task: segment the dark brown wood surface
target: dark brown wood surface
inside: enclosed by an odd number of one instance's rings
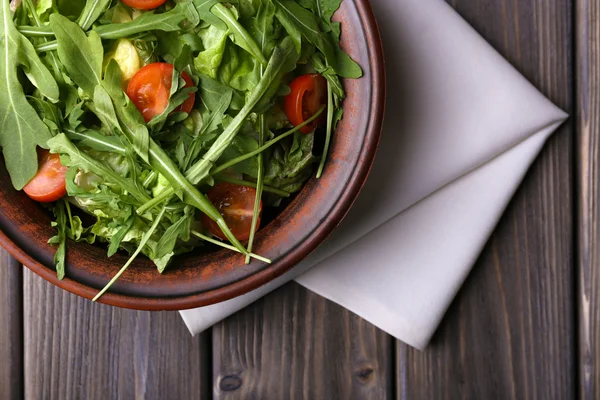
[[[528,174],[464,286],[445,317],[429,348],[422,353],[407,347],[346,310],[294,284],[287,285],[196,338],[191,337],[177,314],[127,311],[94,304],[58,290],[22,268],[2,252],[0,259],[0,399],[65,399],[302,399],[458,399],[600,399],[600,276],[598,269],[599,168],[600,96],[600,9],[595,0],[449,0],[450,4],[537,87],[563,109],[575,116],[553,136]]]
[[[393,349],[390,337],[355,315],[292,282],[213,328],[213,349],[219,349],[213,353],[214,399],[289,399],[293,398],[316,399],[376,399],[391,398],[393,377],[392,372]]]
[[[0,400],[4,396],[9,399],[17,399],[23,397],[23,362],[22,299],[23,282],[22,275],[23,268],[4,250],[0,248]]]
[[[27,270],[24,280],[24,378],[25,394],[28,399],[177,399],[200,398],[210,390],[207,362],[210,358],[205,335],[192,338],[177,312],[154,313],[119,309],[90,302],[52,286]]]
[[[397,368],[399,397],[409,399],[439,399],[443,398],[496,399],[516,398],[539,399],[570,399],[576,396],[576,355],[574,246],[574,169],[573,162],[574,120],[569,120],[550,140],[528,174],[463,288],[456,299],[427,351],[420,353],[398,342]],[[572,29],[573,3],[568,0],[519,1],[507,0],[452,0],[451,4],[506,58],[538,88],[565,111],[573,113]]]
[[[599,156],[600,136],[600,4],[596,1],[578,0],[576,10],[576,94],[577,108],[576,121],[578,134],[576,155],[577,167],[577,225],[577,287],[579,342],[579,372],[580,398],[588,400],[600,397],[600,273],[599,269],[600,255],[600,234],[598,221],[600,217],[600,160]]]

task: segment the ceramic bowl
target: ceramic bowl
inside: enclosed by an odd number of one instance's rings
[[[318,180],[313,178],[274,220],[260,230],[253,251],[274,261],[269,265],[257,261],[244,265],[244,257],[229,251],[219,251],[181,256],[161,276],[151,261],[140,256],[99,302],[121,307],[148,310],[178,310],[208,305],[235,297],[250,291],[285,273],[324,241],[345,216],[364,184],[375,156],[380,136],[384,111],[385,89],[384,65],[381,41],[375,18],[368,0],[344,0],[334,18],[342,22],[342,47],[363,67],[364,75],[361,79],[344,81],[347,97],[343,103],[344,117],[333,137],[328,162],[323,176]],[[66,278],[60,282],[56,276],[53,260],[55,249],[46,242],[56,233],[50,224],[52,217],[48,211],[13,188],[3,163],[0,159],[0,244],[28,268],[46,280],[68,291],[86,298],[92,298],[114,275],[126,261],[127,255],[121,253],[107,259],[105,246],[68,242]]]

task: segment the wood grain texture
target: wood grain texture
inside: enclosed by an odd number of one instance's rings
[[[573,123],[569,122],[553,136],[532,168],[473,271],[445,318],[429,349],[421,354],[399,343],[397,347],[398,397],[404,399],[503,399],[516,398],[539,399],[570,399],[576,395],[576,341],[574,297],[575,293],[573,223],[574,201]],[[568,0],[452,0],[451,4],[496,48],[546,95],[565,110],[572,113],[572,2]]]
[[[161,399],[199,399],[206,398],[208,388],[203,384],[209,381],[207,366],[209,351],[204,337],[192,338],[176,312],[157,313],[130,311],[97,304],[60,290],[27,271],[24,284],[25,394],[27,399]]]
[[[590,0],[448,0],[477,30],[530,80],[563,109],[574,113],[574,75],[577,71],[577,148],[574,144],[574,121],[569,122],[554,135],[528,175],[426,352],[418,352],[398,342],[346,310],[291,283],[216,326],[211,335],[192,339],[177,314],[137,312],[96,305],[55,288],[26,271],[23,304],[21,298],[22,270],[2,252],[0,256],[0,328],[0,359],[0,399],[21,398],[23,391],[27,399],[199,399],[213,396],[217,399],[380,399],[396,397],[403,399],[569,399],[577,396],[588,400],[600,397],[600,323],[598,255],[598,152],[599,112],[598,80],[600,24],[598,4]],[[573,7],[577,5],[578,71],[572,70]],[[576,298],[579,302],[579,346],[576,331]],[[573,241],[577,230],[579,243]]]
[[[0,399],[21,399],[23,395],[23,344],[22,327],[23,323],[22,306],[22,266],[8,254],[5,250],[0,248]]]
[[[600,185],[598,181],[600,174],[600,160],[599,156],[600,134],[600,4],[592,0],[577,0],[576,5],[576,38],[577,80],[576,84],[577,106],[576,124],[578,129],[576,158],[577,162],[578,205],[577,222],[578,227],[577,236],[578,241],[577,256],[578,279],[579,353],[579,369],[580,399],[600,399],[600,234],[598,222],[600,218]]]
[[[393,356],[391,339],[381,331],[342,308],[308,291],[292,282],[213,328],[213,355],[214,399],[345,399],[388,399],[392,392],[392,360]]]

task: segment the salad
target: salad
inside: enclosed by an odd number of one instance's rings
[[[177,254],[187,253],[208,243],[230,249],[266,263],[271,261],[252,252],[255,234],[260,227],[263,210],[279,207],[284,199],[299,191],[310,177],[322,175],[332,133],[342,116],[341,102],[345,95],[340,78],[359,78],[362,70],[339,46],[340,24],[330,19],[342,0],[12,0],[1,0],[0,13],[1,79],[4,87],[0,95],[0,144],[13,186],[54,210],[56,235],[48,241],[58,247],[54,259],[59,280],[64,278],[67,240],[108,244],[108,258],[120,250],[130,253],[129,260],[94,300],[100,297],[141,253],[153,261],[161,274]]]

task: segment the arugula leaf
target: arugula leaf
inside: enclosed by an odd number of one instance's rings
[[[335,12],[339,7],[341,3],[341,0],[298,0],[297,2],[303,7],[310,10],[325,21],[329,21]]]
[[[96,295],[92,301],[96,301],[114,284],[133,262],[137,257],[144,247],[156,230],[164,215],[167,207],[163,207],[160,212],[155,219],[154,222],[150,228],[144,235],[141,240],[136,250],[132,255],[127,262],[122,268],[104,288]]]
[[[222,30],[226,30],[227,26],[222,20],[217,17],[210,11],[213,6],[219,2],[219,0],[193,0],[196,10],[201,20],[205,21],[211,25],[215,26]]]
[[[234,138],[231,144],[226,149],[216,164],[220,165],[243,156],[247,154],[255,151],[260,147],[258,141],[251,137],[240,134]],[[257,170],[258,166],[256,157],[251,157],[244,160],[233,165],[231,168],[238,173],[242,173],[255,178],[257,177]]]
[[[281,78],[280,74],[281,70],[293,60],[297,59],[298,55],[292,42],[286,38],[282,42],[281,46],[276,47],[273,53],[262,78],[259,83],[250,93],[244,106],[237,115],[212,145],[199,161],[186,171],[185,177],[187,178],[186,182],[196,185],[208,177],[211,169],[238,133],[246,119],[260,100],[264,97],[270,86],[274,84],[277,80]],[[178,186],[174,186],[154,198],[149,202],[138,208],[137,212],[141,213],[150,209],[161,203],[174,194]],[[247,253],[246,249],[237,245],[239,241],[234,242],[238,250],[244,254]],[[215,222],[225,224],[224,220],[215,215]],[[223,225],[218,225],[223,229]]]
[[[202,75],[199,82],[200,96],[205,109],[203,110],[201,124],[196,135],[194,136],[185,155],[183,164],[183,170],[187,170],[199,155],[203,147],[203,144],[217,137],[209,134],[217,129],[222,123],[224,117],[232,101],[233,91],[229,88],[210,78]]]
[[[157,39],[156,46],[153,47],[153,53],[156,48],[156,53],[169,63],[174,64],[175,60],[181,57],[184,48],[188,47],[191,53],[197,53],[205,49],[201,38],[197,33],[187,33],[182,35],[181,32],[168,32],[156,31],[154,34]],[[144,43],[147,47],[149,43],[155,43],[146,41],[138,40],[137,42]]]
[[[180,2],[172,10],[159,14],[155,14],[151,12],[144,13],[139,17],[132,21],[118,24],[109,24],[97,26],[93,30],[104,39],[115,39],[128,37],[140,33],[156,30],[169,32],[182,30],[180,25],[185,21],[189,21],[193,25],[198,23],[198,15],[192,3],[188,2]]]
[[[106,90],[101,86],[97,85],[94,90],[93,95],[93,103],[90,103],[88,106],[98,117],[104,126],[111,130],[118,129],[120,130],[120,125],[110,96]]]
[[[275,29],[274,25],[276,8],[271,0],[263,0],[260,4],[256,16],[251,21],[250,30],[263,54],[269,57],[276,44],[277,38],[275,34]],[[299,54],[300,48],[298,46],[296,49]]]
[[[138,154],[144,161],[149,162],[149,158],[150,136],[143,118],[135,106],[122,90],[121,83],[121,71],[117,64],[113,59],[107,66],[103,83],[103,88],[97,89],[101,96],[101,103],[108,113],[114,113],[116,109],[116,119],[111,119],[108,126],[124,134]]]
[[[335,109],[333,101],[333,93],[332,86],[328,81],[327,88],[327,100],[328,98],[327,113],[326,136],[323,152],[319,166],[317,170],[316,177],[318,179],[322,176],[327,158],[331,141],[332,131],[334,124],[338,121],[334,121],[334,117]]]
[[[61,111],[56,105],[42,99],[32,96],[28,96],[27,98],[29,102],[34,108],[38,114],[38,115],[47,126],[51,130],[53,135],[58,133],[62,126],[64,121],[62,115]]]
[[[208,110],[213,111],[221,109],[224,102],[229,106],[231,102],[233,94],[233,90],[217,81],[205,75],[199,75],[198,94],[203,104]]]
[[[76,19],[81,14],[86,3],[86,0],[54,0],[55,5],[58,13],[67,17],[72,17],[72,19]]]
[[[54,210],[56,220],[52,224],[57,230],[57,235],[49,239],[48,243],[51,244],[58,245],[54,258],[58,279],[63,280],[65,276],[66,243],[67,235],[67,217],[65,209],[65,200],[63,200],[58,202]]]
[[[301,53],[302,45],[302,34],[301,30],[297,26],[295,20],[287,13],[283,11],[282,7],[277,7],[276,13],[276,17],[288,34],[290,38],[293,42],[295,46],[298,53]]]
[[[277,17],[288,32],[293,38],[299,31],[311,43],[315,46],[322,52],[326,59],[328,64],[333,67],[340,76],[348,78],[359,78],[362,74],[362,70],[347,54],[340,50],[338,45],[333,41],[329,35],[321,30],[319,19],[313,13],[291,0],[272,0],[277,7]]]
[[[81,27],[85,31],[87,31],[97,19],[101,17],[106,11],[112,2],[112,0],[87,0],[84,8],[77,22]]]
[[[124,222],[116,233],[110,237],[110,244],[108,250],[107,256],[112,257],[118,250],[123,240],[128,232],[133,228],[136,217],[135,213],[132,208],[130,211],[130,217]]]
[[[150,137],[148,151],[148,161],[152,168],[167,178],[173,190],[165,197],[168,198],[177,191],[183,194],[184,202],[197,208],[218,224],[223,233],[231,243],[245,255],[246,250],[228,227],[223,217],[206,196],[202,193],[182,174],[177,165],[168,155],[165,150]],[[142,156],[136,143],[141,140],[138,136],[141,132],[136,121],[142,116],[134,105],[130,108],[125,107],[127,97],[123,92],[120,86],[120,70],[112,61],[106,74],[110,78],[105,80],[106,88],[116,104],[121,104],[116,109],[125,135],[129,141],[133,143],[138,155]],[[146,128],[145,134],[149,133]]]
[[[93,174],[83,174],[74,167],[69,169],[69,171],[74,170],[73,174],[67,176],[67,191],[73,202],[80,208],[84,210],[88,213],[97,217],[97,222],[91,228],[91,233],[105,239],[110,239],[116,234],[119,227],[107,231],[106,220],[114,222],[118,221],[119,225],[131,215],[131,209],[132,205],[127,201],[128,197],[118,193],[101,184],[87,191],[76,184],[74,180],[79,180],[86,179],[90,176],[100,181],[102,180]],[[81,176],[85,175],[85,178]]]
[[[257,157],[257,166],[256,171],[257,179],[257,183],[255,201],[253,210],[253,214],[247,248],[248,252],[251,253],[254,245],[255,234],[258,228],[262,202],[262,197],[264,189],[264,154],[260,153]],[[267,132],[266,121],[264,114],[259,116],[258,125],[259,123],[259,139],[258,146],[263,146]],[[248,254],[245,260],[246,264],[250,264],[250,257]]]
[[[49,129],[42,121],[32,106],[28,103],[18,76],[19,68],[25,73],[30,82],[38,88],[43,95],[54,101],[58,100],[60,94],[58,86],[52,75],[37,55],[33,46],[25,37],[18,32],[13,23],[8,1],[2,0],[0,7],[0,48],[1,52],[0,67],[0,81],[3,89],[0,98],[0,142],[3,152],[7,169],[10,175],[13,186],[18,190],[23,188],[38,171],[36,146],[47,148],[46,143],[52,136]]]
[[[76,167],[85,172],[91,172],[102,178],[107,185],[116,185],[120,188],[132,194],[139,202],[145,202],[149,200],[148,195],[140,191],[134,182],[120,175],[113,170],[76,147],[63,132],[48,141],[51,152],[61,154],[61,163],[66,166],[71,167]]]
[[[125,155],[129,154],[128,149],[123,144],[119,138],[115,136],[107,136],[92,130],[87,130],[83,132],[74,131],[70,129],[66,129],[65,132],[68,138],[72,141],[76,143],[78,147],[88,148],[92,150],[115,153],[121,155]]]
[[[309,125],[312,121],[316,120],[325,109],[327,107],[322,106],[320,110],[304,122],[286,132],[283,133],[270,140],[262,146],[252,151],[247,152],[220,165],[213,168],[210,173],[212,175],[218,174],[223,171],[249,159],[263,152],[292,135],[296,135],[302,127]],[[252,176],[253,172],[252,170],[245,170],[244,173],[248,175]]]
[[[338,102],[345,97],[345,92],[340,81],[339,77],[332,68],[327,66],[320,53],[314,53],[310,58],[317,72],[318,72],[325,77],[331,86],[333,92]],[[340,104],[336,104],[336,108],[337,106]]]
[[[216,3],[211,9],[211,12],[223,21],[227,26],[232,34],[234,43],[245,50],[263,65],[267,65],[267,61],[261,50],[247,30],[238,22],[236,17],[231,10],[220,3]]]
[[[246,103],[242,109],[206,153],[200,161],[190,168],[186,175],[192,183],[197,184],[208,176],[211,168],[231,143],[234,137],[236,136],[245,120],[275,81],[280,78],[279,74],[282,69],[288,63],[290,59],[296,59],[298,55],[291,41],[284,40],[281,45],[275,49],[263,76],[258,84],[251,92],[247,99]]]
[[[59,58],[66,70],[68,75],[88,96],[93,97],[95,87],[101,83],[103,56],[104,51],[101,40],[96,32],[91,31],[87,37],[80,26],[59,14],[52,14],[50,17],[50,25],[57,38],[57,50]]]
[[[274,150],[270,160],[266,163],[265,170],[265,184],[280,189],[293,193],[299,191],[312,174],[315,158],[312,153],[314,142],[314,135],[305,135],[297,131],[291,142],[287,141],[282,142]]]
[[[169,226],[158,242],[155,257],[160,259],[170,254],[173,255],[175,252],[175,248],[178,238],[185,242],[189,241],[193,214],[190,207],[186,207],[186,211],[184,215],[173,224]],[[159,272],[164,272],[164,268],[159,267]]]

